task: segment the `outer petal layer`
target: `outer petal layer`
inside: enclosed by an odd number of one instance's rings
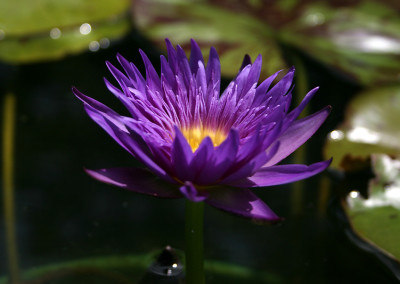
[[[210,194],[209,198],[205,200],[206,203],[219,209],[230,213],[251,219],[261,221],[273,223],[278,222],[281,220],[266,204],[248,189],[233,188],[223,186],[225,187],[220,187],[210,190]]]
[[[262,168],[252,176],[241,181],[236,182],[231,186],[244,187],[259,187],[270,186],[294,182],[300,180],[310,177],[319,173],[326,169],[330,165],[331,159],[326,161],[319,162],[308,166],[299,164],[281,165],[274,166]]]
[[[92,177],[102,182],[117,186],[125,189],[134,191],[138,193],[165,198],[178,198],[182,197],[176,185],[170,184],[165,182],[147,170],[138,168],[109,168],[107,169],[102,169],[94,170],[86,169],[86,172]]]
[[[318,112],[301,119],[294,121],[291,125],[278,139],[280,146],[278,151],[275,156],[270,159],[264,166],[265,167],[274,165],[282,160],[288,156],[309,139],[319,128],[325,120],[330,113],[331,107],[329,106],[324,108]]]

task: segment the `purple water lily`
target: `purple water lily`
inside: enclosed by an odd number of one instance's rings
[[[326,107],[310,116],[296,120],[299,115],[319,88],[314,88],[305,97],[299,106],[289,112],[294,67],[279,82],[271,86],[279,71],[257,86],[261,70],[261,55],[252,63],[247,55],[238,74],[221,95],[220,84],[221,79],[219,58],[215,49],[211,48],[208,62],[206,67],[199,47],[193,39],[189,61],[180,45],[175,48],[166,40],[168,59],[161,55],[161,77],[157,73],[144,52],[140,51],[147,72],[145,79],[134,64],[117,55],[125,74],[107,62],[107,66],[119,84],[120,89],[105,80],[108,89],[124,104],[131,116],[124,116],[73,88],[74,94],[83,101],[86,112],[98,124],[118,143],[135,158],[148,168],[112,168],[87,171],[94,179],[140,193],[167,198],[185,197],[194,202],[203,201],[219,209],[248,218],[273,222],[280,219],[270,208],[249,189],[288,183],[307,178],[321,172],[329,166],[330,161],[324,161],[310,165],[276,165],[300,146],[313,135],[329,114],[331,107]]]

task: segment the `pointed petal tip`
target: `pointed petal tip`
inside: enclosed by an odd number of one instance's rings
[[[86,98],[88,97],[81,92],[74,86],[73,85],[72,90],[73,94],[79,99],[84,102],[85,102],[85,98]]]
[[[143,50],[139,48],[138,50],[139,52],[142,57],[144,56],[148,57],[147,56]]]
[[[216,57],[219,58],[218,55],[218,53],[214,46],[211,46],[210,48],[210,52],[209,53],[211,58],[211,54],[212,55]]]
[[[311,115],[317,114],[326,113],[326,117],[325,115],[323,119],[324,121],[328,116],[332,110],[332,106],[330,105],[328,105],[324,107],[319,111]]]
[[[241,66],[239,69],[239,71],[243,70],[245,67],[252,64],[251,57],[247,54],[246,54],[243,59]]]
[[[119,187],[128,190],[138,193],[161,198],[181,198],[182,196],[176,186],[176,184],[172,184],[161,179],[148,170],[141,168],[109,168],[93,170],[84,168],[84,171],[91,177],[101,182]]]
[[[106,59],[105,64],[107,67],[111,72],[113,75],[112,68],[115,68],[111,62],[107,60]]]
[[[204,202],[216,208],[234,215],[249,219],[257,223],[277,223],[283,220],[273,212],[266,203],[258,197],[250,190],[246,188],[236,188],[224,186],[220,188],[213,188],[210,192],[210,197]]]
[[[124,62],[128,62],[124,56],[122,56],[122,54],[118,52],[117,52],[116,56],[117,60],[121,63],[121,61]]]

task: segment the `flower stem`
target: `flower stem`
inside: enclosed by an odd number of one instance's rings
[[[296,55],[293,55],[292,61],[296,67],[297,71],[296,82],[295,82],[297,90],[294,99],[297,105],[299,105],[308,91],[308,80],[305,65],[303,61]],[[305,183],[304,180],[296,181],[292,186],[291,201],[292,215],[299,216],[303,211],[303,199]],[[293,162],[296,164],[301,164],[306,162],[307,150],[305,145],[301,145],[294,153],[293,158]],[[309,112],[308,104],[303,111],[299,116],[299,118],[303,118],[307,116]]]
[[[15,123],[16,99],[14,94],[7,94],[4,99],[3,118],[2,164],[3,168],[2,172],[3,178],[3,205],[5,224],[5,238],[10,278],[9,283],[19,283],[19,272],[18,257],[16,237],[14,201],[14,157]]]
[[[204,202],[193,202],[189,200],[186,200],[185,217],[185,243],[186,265],[186,284],[204,284],[205,282],[204,272],[203,231],[203,222]]]

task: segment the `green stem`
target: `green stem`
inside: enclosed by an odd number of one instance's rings
[[[15,132],[14,128],[15,124],[15,110],[16,100],[14,94],[7,94],[4,99],[3,120],[3,143],[2,151],[3,157],[2,161],[3,167],[3,200],[6,236],[5,237],[8,260],[10,279],[9,283],[19,283],[19,277],[18,258],[16,238],[15,218],[14,201],[14,138]]]
[[[204,284],[205,282],[204,272],[203,231],[203,222],[204,202],[193,202],[189,200],[186,200],[185,217],[185,243],[186,265],[186,284]]]
[[[301,59],[294,55],[293,56],[293,61],[296,68],[296,79],[295,77],[296,89],[295,87],[296,92],[294,97],[295,105],[299,105],[308,91],[307,75],[305,66]],[[291,205],[293,215],[298,216],[301,214],[303,205],[303,198],[305,181],[301,180],[293,184],[292,189],[291,199],[292,207]],[[305,162],[306,158],[306,146],[302,145],[294,152],[293,157],[293,162],[296,164],[301,164]],[[308,115],[308,107],[308,105],[299,116],[300,119]]]

